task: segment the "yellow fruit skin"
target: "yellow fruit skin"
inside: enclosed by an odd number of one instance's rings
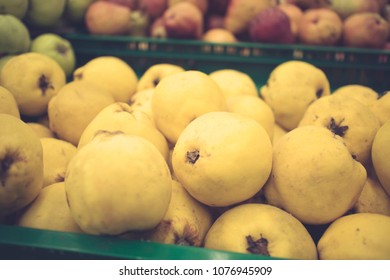
[[[375,136],[372,146],[371,155],[374,168],[376,174],[381,184],[385,190],[388,195],[390,195],[390,148],[389,150],[390,144],[390,118],[380,127]]]
[[[42,147],[39,139],[28,125],[18,118],[7,114],[0,114],[0,206],[0,217],[10,214],[22,208],[30,203],[39,193],[42,187],[43,179],[43,156]]]
[[[65,186],[72,216],[76,222],[85,233],[96,234],[118,235],[132,230],[148,230],[156,226],[164,216],[170,202],[172,187],[172,181],[167,163],[155,146],[148,141],[138,136],[131,136],[118,132],[100,132],[94,139],[77,152],[69,163],[65,179]]]
[[[107,106],[115,102],[112,96],[108,93],[95,85],[85,81],[73,81],[65,85],[58,93],[55,97],[50,100],[48,107],[49,128],[56,134],[58,138],[69,142],[76,146],[77,146],[82,133],[87,126],[100,111]]]
[[[128,135],[134,135],[142,137],[152,143],[159,150],[163,157],[167,160],[169,151],[168,147],[168,143],[166,139],[160,131],[156,129],[151,119],[143,112],[134,110],[126,103],[120,102],[116,102],[109,105],[102,109],[93,119],[84,130],[80,137],[78,145],[78,150],[91,141],[98,131],[102,130],[114,132],[115,131],[120,131]]]
[[[377,92],[371,88],[366,86],[355,84],[350,84],[337,88],[332,94],[342,95],[348,97],[353,98],[365,105],[369,106],[374,103],[375,103],[379,96]]]
[[[237,70],[231,69],[221,69],[210,73],[209,75],[220,87],[227,98],[231,96],[242,95],[248,95],[257,97],[259,96],[259,92],[255,83],[251,77],[247,74],[243,72]]]
[[[315,243],[306,229],[300,221],[290,214],[276,207],[265,204],[257,204],[249,203],[233,207],[222,214],[213,224],[207,234],[205,240],[205,248],[250,254],[248,250],[249,245],[246,239],[247,236],[251,236],[255,241],[261,237],[268,241],[267,249],[271,257],[281,258],[302,259],[317,259],[317,252]]]
[[[323,234],[317,245],[320,259],[329,260],[376,260],[381,259],[390,260],[390,217],[384,215],[373,213],[358,213],[344,216],[334,221]]]
[[[368,177],[366,182],[360,195],[352,210],[356,213],[375,213],[390,216],[390,196],[386,192],[377,179]]]
[[[389,118],[390,120],[390,91],[389,91],[387,92],[386,92],[382,95],[376,101],[369,105],[369,107],[371,110],[377,117],[381,125],[383,125]]]
[[[367,164],[370,158],[372,144],[376,133],[380,126],[378,119],[367,106],[352,98],[340,94],[338,95],[332,95],[321,98],[312,103],[307,109],[298,126],[311,125],[317,125],[325,127],[329,129],[343,138],[347,147],[355,158],[364,165]],[[336,126],[346,128],[346,130],[341,133],[332,128],[332,118]]]
[[[155,126],[151,102],[153,93],[154,93],[154,88],[150,88],[144,90],[138,91],[133,95],[130,101],[130,107],[134,110],[141,111],[145,113],[151,120],[154,126]]]
[[[220,111],[226,111],[226,102],[224,94],[217,84],[206,74],[199,71],[192,70],[170,75],[162,79],[156,87],[152,99],[152,108],[155,125],[164,135],[170,143],[175,144],[179,136],[185,127],[194,119],[199,116],[209,112]]]
[[[211,206],[229,206],[243,201],[250,198],[262,188],[270,174],[272,163],[272,147],[270,139],[264,128],[253,119],[236,113],[226,112],[212,112],[198,117],[187,126],[180,136],[174,148],[172,156],[172,163],[175,176],[192,196],[204,204]]]
[[[64,182],[58,182],[60,183],[55,183],[43,188],[37,197],[22,213],[16,224],[23,227],[28,227],[40,229],[70,232],[82,232],[71,216],[68,204],[66,199],[65,186]]]
[[[206,234],[212,224],[213,220],[210,209],[193,198],[178,181],[173,180],[172,185],[172,197],[167,211],[164,217],[157,227],[143,236],[148,240],[168,244],[174,244],[192,246],[202,246]]]
[[[100,56],[91,60],[84,65],[76,69],[73,74],[74,80],[83,80],[92,83],[111,94],[115,101],[120,102],[129,102],[131,96],[135,93],[137,88],[138,78],[132,67],[123,60],[117,57],[109,56]]]
[[[52,184],[63,181],[64,179],[67,167],[70,161],[77,152],[77,148],[72,144],[66,141],[54,138],[40,138],[43,150],[44,175],[43,186],[44,188]]]
[[[35,122],[28,122],[27,125],[29,125],[31,129],[32,128],[39,138],[56,138],[55,134],[46,126],[41,123]]]
[[[143,73],[138,82],[136,92],[143,91],[141,90],[151,89],[155,88],[161,79],[172,74],[183,72],[186,70],[180,66],[172,64],[164,63],[160,63],[162,64],[155,64],[150,67]]]
[[[31,52],[12,57],[2,69],[0,76],[1,85],[8,89],[14,96],[19,109],[20,114],[28,116],[39,116],[47,112],[47,107],[49,102],[66,83],[66,78],[65,73],[56,61],[45,55],[37,53],[29,53]]]
[[[325,224],[334,220],[342,215],[353,206],[362,191],[367,175],[365,168],[358,161],[354,160],[340,137],[336,136],[325,128],[317,126],[304,126],[292,130],[279,139],[273,150],[273,163],[271,175],[272,180],[265,185],[264,192],[267,201],[280,207],[292,214],[305,224]]]
[[[20,113],[15,99],[11,92],[5,88],[1,86],[0,87],[0,113],[9,114],[18,118],[20,118]]]
[[[271,108],[274,112],[276,123],[288,131],[297,127],[306,110],[312,102],[320,98],[330,94],[330,85],[328,79],[322,70],[309,63],[291,60],[277,66],[270,74],[266,84],[260,88],[260,95]]]
[[[241,114],[252,118],[257,121],[261,125],[262,125],[271,139],[272,139],[274,132],[275,122],[275,118],[273,113],[270,107],[258,96],[240,95],[232,96],[227,99],[227,107],[228,111]]]

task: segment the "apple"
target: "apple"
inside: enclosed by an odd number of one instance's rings
[[[147,14],[149,18],[154,19],[159,17],[163,15],[168,6],[167,4],[167,0],[139,0],[138,7],[138,9]]]
[[[290,18],[290,22],[293,35],[296,37],[297,37],[298,32],[298,28],[299,22],[303,15],[303,11],[301,8],[294,4],[289,3],[285,2],[287,3],[279,4],[277,7],[286,13],[289,18]]]
[[[362,13],[357,13],[352,15],[348,17],[344,20],[343,29],[343,44],[348,47],[367,48],[384,48],[388,37],[389,36],[390,26],[389,24],[383,17],[376,13],[366,12]]]
[[[20,19],[15,16],[9,14],[5,15],[0,14],[0,56],[10,54],[16,54],[20,53],[27,52],[30,47],[31,40],[29,31],[25,24]]]
[[[29,7],[26,14],[26,21],[30,24],[37,27],[46,28],[50,28],[58,23],[63,14],[65,10],[66,0],[46,1],[48,0],[29,0]]]
[[[84,19],[86,11],[88,7],[91,3],[95,1],[96,0],[67,0],[66,3],[65,10],[64,14],[66,18],[67,19],[72,23],[82,23]]]
[[[329,8],[331,9],[340,15],[341,18],[344,19],[353,14],[364,12],[368,12],[379,13],[380,9],[378,0],[331,0]]]
[[[333,46],[339,43],[342,36],[343,30],[343,22],[339,15],[334,11],[327,8],[313,8],[305,10],[301,19],[298,26],[298,38],[300,42],[304,44],[311,45]]]
[[[286,13],[280,9],[276,7],[271,7],[263,10],[255,15],[255,17],[250,21],[249,26],[249,34],[251,41],[255,42],[274,43],[283,43],[288,44],[293,43],[294,37],[292,33],[290,20]]]
[[[68,77],[72,74],[75,68],[76,63],[76,59],[73,47],[71,43],[66,39],[56,34],[52,33],[45,33],[38,36],[32,40],[31,47],[31,51],[43,54],[48,56],[55,60],[61,67],[64,71]]]
[[[168,38],[191,39],[200,39],[203,33],[203,15],[200,9],[195,5],[190,2],[180,2],[173,5],[166,10],[163,15],[163,21],[165,28],[167,32]]]
[[[113,3],[127,7],[132,10],[134,10],[138,9],[138,4],[139,0],[102,0],[104,1]]]
[[[29,0],[11,0],[13,1],[7,0],[0,0],[0,14],[9,14],[14,16],[20,19],[23,19],[27,12]]]
[[[92,34],[101,35],[124,35],[129,33],[131,28],[131,10],[127,7],[110,2],[106,1],[96,1],[91,4],[88,8],[86,12],[85,19],[86,26],[88,31]]]

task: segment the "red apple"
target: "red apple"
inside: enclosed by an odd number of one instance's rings
[[[251,41],[255,42],[272,43],[281,43],[288,44],[293,43],[294,39],[291,29],[291,25],[290,20],[286,13],[280,9],[276,7],[271,7],[265,9],[257,14],[255,16],[249,23],[249,34]]]
[[[203,15],[201,11],[198,7],[193,4],[189,2],[180,2],[166,9],[163,15],[163,20],[166,31],[169,38],[192,39],[200,39],[203,33]]]

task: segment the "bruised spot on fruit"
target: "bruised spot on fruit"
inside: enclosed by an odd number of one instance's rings
[[[196,162],[199,158],[200,157],[199,150],[195,150],[193,151],[187,151],[186,158],[186,162],[188,162],[192,164],[195,164]]]
[[[346,126],[341,125],[344,120],[343,118],[338,124],[337,124],[334,118],[332,117],[331,117],[330,121],[327,127],[327,128],[335,134],[341,137],[343,137],[349,128],[350,127]]]
[[[316,91],[316,97],[319,98],[322,96],[323,92],[323,88],[319,89]]]
[[[64,173],[58,173],[54,179],[54,180],[56,183],[63,182],[64,182],[65,178],[65,177]]]
[[[192,246],[196,246],[197,245],[197,241],[198,233],[196,229],[188,224],[187,223],[184,227],[182,236],[181,234],[180,236],[176,231],[174,234],[174,241],[176,245]]]
[[[123,134],[124,134],[124,132],[119,130],[113,131],[103,130],[99,130],[94,134],[93,138],[94,138],[99,135],[108,136]]]
[[[68,196],[66,192],[65,193],[66,200],[68,207],[69,209],[71,207],[70,204]]]
[[[46,76],[42,74],[39,79],[38,82],[38,86],[41,90],[42,91],[42,95],[45,96],[47,90],[50,89],[54,89],[53,85],[51,84],[49,80]]]
[[[250,235],[249,235],[245,237],[248,245],[247,250],[247,251],[253,254],[258,254],[268,256],[270,256],[268,249],[268,240],[262,237],[262,235],[259,236],[261,237],[257,240],[254,240],[252,236]]]
[[[61,55],[65,55],[67,53],[68,49],[66,45],[64,44],[57,44],[56,49]]]
[[[153,81],[153,84],[155,88],[158,84],[159,84],[160,80],[159,78],[155,78]]]
[[[3,187],[5,187],[5,183],[8,173],[9,170],[13,164],[17,161],[22,160],[22,158],[20,157],[18,152],[14,152],[12,153],[6,153],[6,155],[1,159],[0,160],[0,185]]]
[[[79,74],[75,74],[74,77],[75,80],[81,80],[83,77],[83,73],[77,73]]]

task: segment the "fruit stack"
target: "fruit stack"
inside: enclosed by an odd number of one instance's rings
[[[185,69],[175,64],[154,64],[140,76],[136,75],[133,67],[118,57],[102,56],[94,58],[73,71],[71,80],[66,80],[64,70],[52,59],[42,54],[29,52],[10,58],[0,72],[0,185],[0,221],[9,225],[90,235],[113,236],[117,238],[196,247],[287,259],[390,259],[390,153],[390,94],[379,95],[374,89],[353,84],[331,91],[329,80],[321,69],[306,62],[292,60],[278,65],[269,75],[268,81],[259,88],[247,74],[233,69],[222,69],[209,73]]]
[[[299,44],[319,46],[339,46],[384,49],[389,37],[389,6],[386,0],[335,0],[331,1],[303,0],[286,0],[282,1],[272,0],[156,0],[100,0],[92,2],[86,9],[84,22],[87,30],[90,34],[103,35],[144,36],[163,38],[190,39],[214,42],[231,43],[239,41],[281,44]]]

